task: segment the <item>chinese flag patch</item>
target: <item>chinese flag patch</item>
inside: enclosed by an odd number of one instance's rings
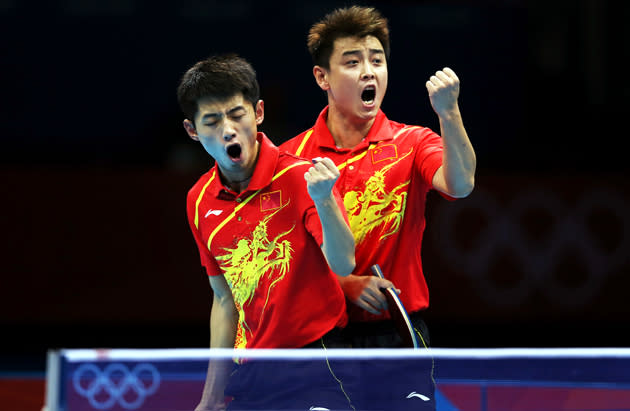
[[[260,196],[260,204],[261,211],[267,211],[274,210],[280,208],[282,204],[281,195],[281,191],[277,190],[272,192],[264,193]]]
[[[372,150],[372,162],[375,163],[385,160],[392,159],[397,159],[397,149],[395,145],[391,144],[385,145],[380,145]]]

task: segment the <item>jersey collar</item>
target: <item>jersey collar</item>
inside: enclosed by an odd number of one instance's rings
[[[279,150],[267,136],[262,132],[258,132],[256,137],[260,145],[257,161],[252,178],[246,190],[238,194],[239,197],[246,193],[263,188],[270,184],[276,168],[279,156]],[[222,197],[226,195],[231,198],[237,195],[228,190],[221,182],[219,175],[220,172],[216,161],[211,173],[217,178],[214,178],[210,188],[212,193],[216,197]]]
[[[260,144],[260,149],[255,169],[250,183],[248,186],[247,191],[257,190],[263,188],[271,183],[272,177],[274,176],[279,156],[279,150],[267,136],[262,132],[258,132],[257,139]]]
[[[391,140],[393,137],[392,129],[387,118],[381,109],[379,109],[374,122],[367,135],[359,145],[379,142],[385,140]],[[319,136],[318,141],[320,147],[330,149],[336,151],[349,151],[349,149],[344,149],[336,147],[334,140],[327,126],[326,122],[329,106],[326,106],[320,113],[313,128],[315,133]]]

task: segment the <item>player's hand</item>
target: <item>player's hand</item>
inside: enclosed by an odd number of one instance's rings
[[[227,408],[227,404],[225,398],[215,398],[210,395],[203,394],[199,403],[193,411],[225,411]]]
[[[347,299],[364,310],[376,315],[380,315],[388,309],[386,297],[380,289],[393,287],[399,295],[401,291],[395,287],[391,281],[374,276],[357,276],[352,274],[346,277],[339,278],[340,283]]]
[[[459,110],[457,101],[460,90],[460,80],[452,69],[446,67],[442,70],[438,70],[426,83],[426,87],[428,91],[431,104],[434,110],[438,116],[444,116],[456,110]]]
[[[218,403],[210,404],[204,404],[200,403],[194,410],[195,411],[225,411],[227,408],[226,404],[222,402],[216,402]]]
[[[314,202],[331,198],[332,189],[340,174],[338,169],[332,160],[326,157],[325,158],[317,157],[312,160],[313,166],[303,175],[307,183],[307,189],[310,196]]]

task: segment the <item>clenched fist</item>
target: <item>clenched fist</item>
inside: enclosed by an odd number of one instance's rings
[[[303,175],[307,183],[307,189],[310,196],[314,202],[321,200],[330,198],[333,187],[340,174],[338,169],[332,160],[326,157],[325,158],[317,157],[312,160],[313,166]]]

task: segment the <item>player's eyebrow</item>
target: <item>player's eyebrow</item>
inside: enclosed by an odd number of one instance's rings
[[[211,113],[207,113],[202,116],[202,120],[204,120],[208,118],[213,118],[220,117],[224,116],[222,112],[209,112]],[[228,115],[232,114],[237,111],[241,110],[245,110],[245,106],[239,105],[227,110],[226,114]]]
[[[355,55],[360,55],[361,53],[361,51],[357,49],[353,50],[348,50],[342,53],[342,56]],[[368,50],[370,54],[384,54],[384,50],[382,49],[370,49]]]
[[[227,111],[227,114],[231,114],[237,111],[241,110],[245,110],[245,107],[241,105],[239,105]]]

